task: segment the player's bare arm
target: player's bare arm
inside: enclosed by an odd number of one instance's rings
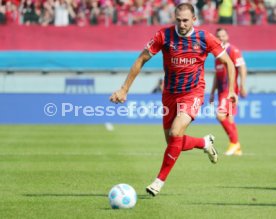
[[[245,64],[240,66],[239,65],[238,71],[239,69],[240,79],[240,93],[241,97],[246,97],[247,93],[245,85],[245,83],[247,75],[247,69]]]
[[[128,75],[124,83],[121,88],[113,93],[110,97],[110,101],[116,103],[123,103],[125,102],[127,98],[127,94],[132,84],[136,77],[140,72],[143,66],[151,57],[151,56],[148,51],[148,50],[144,49],[141,53],[132,66]]]
[[[217,78],[216,73],[214,76],[213,83],[210,95],[209,102],[212,103],[214,102],[214,95],[216,90],[218,86],[217,82]]]
[[[224,64],[225,64],[227,68],[228,78],[228,82],[229,90],[228,99],[230,99],[235,103],[239,102],[238,101],[238,97],[235,92],[234,88],[235,82],[235,68],[233,63],[230,58],[226,52],[224,52],[218,59]]]

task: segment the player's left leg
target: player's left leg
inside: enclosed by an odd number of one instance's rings
[[[214,139],[215,139],[213,135],[209,134],[201,138],[184,135],[183,138],[182,147],[182,151],[186,151],[191,150],[195,148],[199,149],[203,149],[205,153],[207,148],[210,152],[210,154],[209,158],[212,163],[217,163],[217,151],[215,156],[214,157],[212,150],[215,150],[214,146],[213,148],[214,143]],[[168,143],[170,129],[165,129],[164,132],[167,143]],[[207,153],[209,153],[208,151]]]
[[[231,140],[233,134],[232,133],[232,125],[230,121],[229,120],[229,116],[225,113],[218,111],[217,114],[217,119],[220,123],[225,131],[229,139],[229,142],[233,141],[232,140],[232,138]]]
[[[229,144],[228,148],[224,154],[229,156],[234,154],[241,155],[241,151],[239,151],[240,147],[238,140],[238,135],[236,126],[234,122],[234,116],[236,113],[236,105],[230,102],[227,98],[223,97],[219,99],[219,105],[217,111],[217,118],[218,120],[221,124],[229,138]]]
[[[226,133],[229,139],[229,145],[225,153],[224,154],[228,156],[233,155],[239,148],[239,144],[237,140],[237,130],[235,124],[234,124],[232,116],[227,115],[219,113],[218,112],[217,117],[218,121],[220,122]]]
[[[237,111],[237,107],[236,105],[225,98],[221,98],[220,101],[218,109],[217,118],[220,122],[227,134],[229,138],[229,143],[230,141],[228,148],[224,154],[228,156],[235,155],[242,155],[242,152],[240,148],[240,144],[238,138],[238,132],[234,119],[235,114],[236,116]]]

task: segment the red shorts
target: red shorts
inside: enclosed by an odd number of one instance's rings
[[[163,125],[164,129],[168,129],[171,128],[172,122],[173,124],[174,119],[178,114],[179,112],[183,112],[187,114],[194,120],[197,115],[201,105],[203,104],[204,100],[204,90],[203,90],[199,92],[194,92],[183,94],[177,94],[163,93],[162,97],[163,109]]]
[[[227,116],[230,115],[236,115],[237,113],[237,106],[236,104],[231,102],[231,100],[227,99],[227,96],[225,95],[219,95],[219,104],[217,109],[217,113],[226,114]]]

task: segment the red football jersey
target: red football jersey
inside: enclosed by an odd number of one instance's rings
[[[227,95],[228,93],[228,78],[227,69],[225,65],[218,60],[216,60],[215,63],[216,74],[218,87],[218,91],[219,95]],[[238,84],[237,78],[238,80],[238,67],[245,64],[245,62],[242,56],[240,51],[235,46],[228,44],[226,46],[225,44],[226,50],[226,51],[231,59],[235,66],[235,91],[238,95],[239,91]]]
[[[224,52],[224,48],[221,42],[210,33],[204,30],[194,29],[189,36],[183,36],[178,33],[176,26],[171,26],[171,27],[160,29],[147,45],[146,48],[152,56],[162,50],[163,56],[163,66],[165,73],[164,82],[164,92],[175,93],[185,93],[190,92],[196,88],[204,90],[205,86],[204,73],[204,63],[208,53],[212,53],[216,57],[220,56]]]

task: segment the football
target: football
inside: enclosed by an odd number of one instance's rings
[[[110,191],[108,197],[111,208],[116,209],[120,209],[133,208],[135,205],[137,201],[137,196],[136,192],[133,187],[127,184],[120,184],[113,186]]]

